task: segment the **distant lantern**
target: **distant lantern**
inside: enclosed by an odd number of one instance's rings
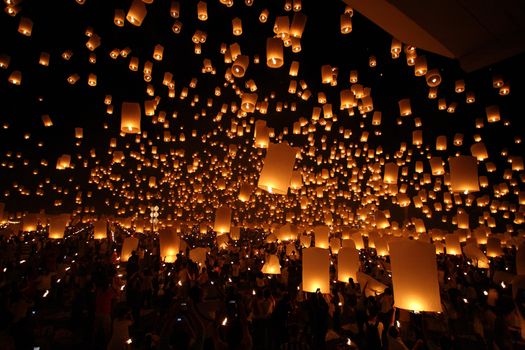
[[[417,56],[415,60],[414,68],[414,72],[416,76],[425,76],[427,72],[427,64],[426,57],[424,56]]]
[[[283,47],[283,43],[281,39],[277,38],[268,38],[266,46],[267,62],[267,66],[271,68],[280,68],[284,64]]]
[[[126,237],[123,242],[120,257],[120,262],[127,262],[133,251],[137,251],[139,242],[138,238],[132,237]]]
[[[232,65],[231,72],[234,77],[239,78],[243,77],[245,74],[249,64],[249,57],[245,55],[238,55]]]
[[[313,293],[318,291],[322,293],[330,293],[330,280],[329,271],[330,267],[329,250],[316,247],[312,247],[310,248],[304,248],[302,252],[302,288],[304,292],[311,292]]]
[[[398,179],[399,167],[399,166],[394,163],[389,162],[385,164],[385,169],[384,173],[383,182],[389,184],[396,184]]]
[[[163,57],[164,47],[161,45],[159,44],[154,47],[153,58],[158,61],[162,61]]]
[[[442,80],[440,73],[438,69],[431,69],[433,70],[429,70],[425,75],[426,81],[428,86],[430,87],[434,87],[439,86]]]
[[[121,121],[121,131],[125,133],[136,134],[141,134],[141,108],[139,103],[122,102]]]
[[[269,11],[267,9],[263,9],[260,14],[259,16],[259,20],[261,23],[265,23],[267,20],[269,15]]]
[[[19,71],[14,71],[9,75],[8,80],[8,82],[14,85],[21,85],[22,79],[22,73]]]
[[[447,137],[443,135],[442,136],[438,136],[436,140],[436,150],[440,151],[444,151],[447,150]]]
[[[315,245],[315,247],[323,248],[324,249],[328,249],[329,247],[329,241],[330,229],[328,226],[324,225],[318,225],[314,227]]]
[[[281,267],[280,265],[278,256],[273,254],[269,254],[271,255],[268,255],[264,264],[261,270],[262,274],[280,274],[281,272]]]
[[[22,220],[22,231],[25,232],[32,232],[37,230],[38,226],[39,219],[39,215],[35,213],[31,213],[25,215]]]
[[[100,220],[94,223],[94,230],[93,234],[94,239],[106,239],[107,237],[107,224],[106,220]]]
[[[437,265],[435,253],[435,249],[432,244],[419,241],[402,239],[391,241],[389,245],[392,274],[392,280],[393,290],[395,297],[395,307],[407,310],[421,312],[442,312],[441,302],[439,289]]]
[[[291,25],[290,24],[290,29],[289,33],[292,38],[300,39],[302,37],[305,27],[307,19],[307,16],[305,15],[301,12],[298,12],[294,14]]]
[[[21,17],[20,20],[18,30],[19,33],[25,36],[31,36],[33,27],[33,23],[32,20],[26,17]]]
[[[141,0],[133,0],[133,1],[130,7],[126,16],[126,19],[132,24],[136,26],[141,26],[142,23],[147,13],[147,11],[145,3]]]
[[[241,109],[245,112],[249,113],[253,113],[255,111],[255,107],[257,102],[257,96],[259,96],[255,93],[244,93],[242,96]]]
[[[115,9],[114,18],[114,24],[119,27],[123,27],[124,26],[125,14],[123,10],[121,9]]]
[[[486,107],[487,122],[491,123],[500,121],[500,114],[499,107],[496,105],[493,105]]]
[[[347,34],[351,32],[352,30],[352,18],[350,14],[341,14],[340,19],[340,30],[342,34]]]
[[[160,251],[160,255],[161,261],[168,263],[174,263],[176,260],[180,250],[181,245],[181,241],[175,230],[172,228],[166,228],[159,231]]]
[[[403,99],[398,102],[400,113],[401,116],[408,116],[412,114],[410,99],[406,98],[407,99]]]
[[[203,1],[199,1],[197,5],[197,11],[198,19],[202,21],[206,21],[208,19],[207,4],[207,3]]]
[[[240,238],[240,230],[241,228],[237,226],[232,226],[230,230],[230,238],[235,241],[238,241]]]
[[[67,214],[63,214],[50,218],[49,222],[48,237],[51,239],[60,239],[64,238],[64,233],[69,221],[69,215]]]
[[[232,19],[232,27],[233,35],[238,36],[242,35],[243,31],[242,26],[242,21],[241,19],[236,17],[237,18]]]
[[[215,216],[214,231],[219,235],[225,234],[230,232],[231,220],[231,209],[226,206],[222,206],[216,209]]]
[[[460,239],[459,234],[455,233],[453,234],[447,234],[445,237],[446,253],[449,255],[461,255],[462,249],[461,251]]]
[[[501,245],[501,240],[495,237],[488,237],[487,246],[487,256],[492,258],[501,256],[504,254]]]
[[[261,173],[258,183],[258,187],[263,189],[271,193],[282,194],[287,194],[291,179],[296,157],[296,150],[286,143],[275,144],[271,143],[268,148]]]
[[[449,157],[451,191],[455,193],[462,192],[468,193],[469,192],[475,192],[479,191],[477,162],[475,157],[468,156]]]
[[[56,168],[58,170],[64,170],[70,168],[71,156],[67,154],[64,154],[58,158]]]

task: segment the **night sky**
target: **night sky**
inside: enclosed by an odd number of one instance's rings
[[[445,160],[456,153],[469,156],[474,134],[480,134],[490,157],[479,165],[479,175],[489,176],[489,187],[474,195],[495,197],[494,186],[503,183],[523,191],[523,171],[513,172],[512,179],[503,179],[504,170],[510,168],[507,155],[523,156],[523,143],[515,143],[515,137],[523,137],[524,54],[472,73],[462,72],[458,62],[417,49],[417,54],[426,56],[429,68],[439,68],[443,79],[436,99],[429,99],[425,78],[414,76],[414,67],[407,65],[405,54],[393,60],[390,50],[392,37],[360,14],[354,11],[352,33],[341,35],[339,18],[346,8],[342,1],[303,1],[301,13],[308,16],[299,54],[286,47],[283,68],[273,69],[266,66],[266,39],[274,35],[272,28],[277,16],[288,16],[292,22],[294,11],[285,11],[283,2],[256,0],[251,7],[238,0],[230,8],[217,1],[208,1],[208,21],[197,20],[197,1],[180,1],[180,18],[170,17],[170,1],[158,0],[147,6],[148,12],[140,28],[127,23],[121,28],[113,24],[115,9],[128,10],[131,1],[86,0],[83,6],[72,0],[40,1],[25,0],[19,4],[20,12],[14,17],[0,13],[0,55],[10,56],[9,67],[0,70],[0,164],[0,200],[9,212],[35,212],[43,209],[49,213],[88,211],[93,215],[131,216],[139,212],[139,205],[160,204],[162,218],[210,222],[219,203],[232,206],[236,222],[285,222],[286,213],[292,212],[295,224],[318,223],[331,211],[337,226],[342,225],[341,212],[355,212],[369,204],[364,198],[367,191],[374,195],[366,169],[357,189],[350,186],[351,169],[345,169],[348,156],[329,162],[331,146],[342,142],[348,147],[382,149],[383,153],[371,160],[355,156],[356,168],[364,169],[387,156],[391,159],[404,141],[413,152],[407,176],[399,180],[408,184],[410,197],[417,195],[420,189],[432,190],[435,182],[420,187],[412,177],[415,160],[424,160],[426,173],[430,171],[427,155],[440,156]],[[248,182],[256,186],[265,151],[253,147],[254,121],[261,119],[276,131],[272,143],[284,140],[302,149],[302,159],[296,161],[296,168],[305,173],[317,173],[324,169],[331,171],[330,180],[304,185],[302,194],[291,191],[288,197],[257,192],[248,203],[240,203],[237,197],[240,184]],[[218,121],[217,115],[223,104],[240,106],[241,99],[229,83],[225,86],[225,72],[229,67],[220,51],[222,42],[229,45],[235,42],[241,46],[242,54],[250,56],[250,63],[245,77],[234,79],[239,91],[247,91],[245,84],[250,78],[257,84],[258,101],[269,98],[268,114],[256,112],[241,117],[229,109]],[[352,116],[345,110],[339,110],[339,91],[350,88],[349,76],[351,69],[359,72],[359,84],[371,88],[374,110],[383,112],[381,126],[371,126],[372,112],[361,115],[356,107]],[[146,116],[143,108],[141,126],[147,137],[136,142],[135,135],[120,135],[120,110],[122,102],[143,102],[159,96],[160,100],[154,116]],[[390,197],[378,195],[371,210],[389,210],[399,223],[411,217],[424,218],[421,210],[411,205],[407,212],[393,203]],[[313,108],[320,105],[318,92],[324,92],[337,118],[330,131],[311,119]],[[314,124],[315,156],[308,155],[308,135],[292,135],[292,127],[301,117]],[[427,227],[442,226],[452,230],[451,217],[457,212],[456,206],[446,213],[437,212],[426,220]],[[287,91],[291,79],[305,81],[313,95],[306,101]],[[321,83],[321,66],[328,64],[339,69],[336,87]],[[156,155],[165,154],[168,159],[155,168],[130,156],[132,152],[141,152],[141,146],[146,158],[153,162]],[[476,103],[466,104],[464,93],[454,93],[454,82],[464,78],[467,91],[475,92]],[[494,214],[500,231],[513,222],[515,213],[501,210]],[[510,87],[510,94],[502,97],[492,85],[493,74],[499,74]],[[110,138],[117,138],[117,150],[125,151],[125,164],[112,164]],[[201,54],[195,54],[192,37],[197,30],[208,33]],[[21,16],[29,18],[34,22],[31,36],[27,37],[17,32]],[[502,121],[487,124],[485,107],[499,105]],[[101,45],[92,52],[86,48],[88,27],[101,38]],[[399,117],[398,100],[411,98],[412,116]],[[57,158],[70,153],[74,169],[56,170]],[[162,82],[165,71],[172,72],[176,97],[169,98],[168,89]],[[252,126],[240,136],[229,132],[232,120]],[[474,206],[466,208],[474,227],[485,209]],[[440,97],[457,104],[454,114],[437,108]],[[435,138],[440,135],[448,136],[448,151],[435,151]],[[412,131],[423,130],[424,144],[421,148],[412,147]],[[143,66],[148,59],[154,64],[151,83],[144,82]],[[232,35],[232,19],[236,17],[242,19],[242,36]],[[131,49],[127,58],[112,59],[109,54],[113,49]],[[14,70],[22,71],[22,85],[9,84],[8,78]],[[203,61],[206,57],[212,61],[216,74],[202,73]],[[300,61],[299,77],[289,77],[288,71],[292,61]],[[153,60],[153,51],[156,44],[164,45],[163,61]],[[514,205],[519,209],[517,192],[497,199]],[[307,210],[300,210],[299,196],[309,197],[312,203]],[[41,51],[50,54],[49,67],[38,65]],[[464,135],[463,146],[454,147],[451,140],[457,132]],[[139,69],[135,73],[128,68],[131,56],[139,58]],[[180,95],[195,77],[198,85],[189,89],[188,97],[181,100]],[[442,200],[445,185],[435,198],[425,203],[431,207]],[[104,98],[111,94],[113,115],[107,114]],[[488,174],[484,166],[488,160],[496,165],[497,172]],[[97,85],[91,88],[86,82],[90,73],[97,75]],[[258,16],[264,8],[269,10],[268,22],[261,23]],[[182,22],[182,32],[176,35],[171,28],[176,20]],[[352,130],[352,136],[345,140],[339,132],[340,127]],[[51,127],[44,127],[41,115],[49,115],[53,122]],[[198,157],[201,162],[194,173],[186,169]],[[325,186],[324,198],[315,198],[318,186]],[[72,86],[66,79],[76,73],[81,78]],[[150,188],[147,181],[152,176],[156,176],[157,188]],[[227,154],[231,143],[239,147],[236,155]],[[75,128],[83,128],[83,139],[75,139]],[[68,61],[60,57],[67,49],[74,53]],[[370,132],[366,145],[359,138],[363,131]],[[476,118],[484,119],[484,128],[475,129]],[[288,107],[276,113],[277,102],[287,103]],[[164,131],[169,131],[175,140],[163,141]],[[376,56],[377,67],[369,67],[369,58]],[[222,178],[226,183],[226,189],[220,189],[216,182]],[[145,93],[149,83],[154,89],[153,97]],[[197,201],[199,190],[197,184],[202,185],[202,199]],[[215,87],[221,87],[221,96],[214,96]],[[421,118],[422,126],[416,127],[414,118]],[[355,220],[348,225],[360,226],[364,222]],[[261,57],[259,65],[253,62],[254,55]],[[164,115],[169,125],[157,120]],[[279,137],[286,127],[291,133]],[[296,103],[297,110],[290,111],[291,103]],[[213,99],[212,107],[207,106],[207,98]],[[90,55],[96,58],[96,63],[89,63]],[[180,141],[180,133],[184,133],[186,141]]]

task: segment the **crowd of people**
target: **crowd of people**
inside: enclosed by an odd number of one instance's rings
[[[333,257],[331,268],[331,294],[302,292],[302,270],[299,244],[297,248],[298,255],[287,255],[281,243],[266,243],[258,231],[244,231],[240,239],[222,250],[213,244],[213,235],[187,234],[183,236],[188,249],[179,253],[174,263],[164,263],[159,256],[159,242],[155,234],[141,234],[139,247],[125,263],[119,260],[120,245],[129,232],[120,229],[114,232],[114,240],[95,240],[90,237],[90,228],[86,227],[61,240],[48,239],[41,233],[3,235],[0,245],[0,349],[180,349],[392,349],[517,349],[524,346],[517,318],[516,299],[512,295],[512,287],[504,277],[515,272],[515,249],[506,249],[504,257],[492,259],[490,269],[480,269],[462,256],[441,255],[437,256],[443,313],[413,313],[395,308],[395,300],[388,269],[388,257],[378,257],[372,249],[361,249],[362,272],[389,287],[376,294],[351,279],[347,282],[336,282],[337,258]],[[266,254],[275,254],[280,258],[281,274],[265,275],[261,271]],[[195,246],[210,247],[204,265],[188,259],[189,248]]]

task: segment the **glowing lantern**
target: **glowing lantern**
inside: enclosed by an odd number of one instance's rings
[[[442,79],[440,73],[438,69],[431,69],[433,70],[429,70],[425,75],[426,81],[428,86],[431,87],[436,87],[441,84]]]
[[[317,247],[327,249],[329,248],[329,241],[330,229],[328,226],[324,225],[318,225],[314,227],[315,243],[315,247]]]
[[[463,252],[467,258],[473,261],[475,265],[479,268],[485,268],[483,269],[489,268],[489,261],[487,257],[483,253],[476,245],[472,243],[467,243],[463,249]]]
[[[63,214],[50,218],[49,225],[48,233],[49,233],[48,237],[51,239],[60,239],[64,238],[64,232],[68,224],[69,220],[69,214]]]
[[[257,97],[259,96],[255,93],[244,93],[242,96],[241,109],[246,112],[248,113],[252,113],[255,111],[255,107],[257,102]]]
[[[142,22],[146,16],[147,12],[146,6],[144,2],[140,0],[133,0],[133,1],[130,7],[126,16],[126,19],[133,25],[137,26],[141,26]]]
[[[8,82],[14,85],[21,85],[22,79],[22,73],[19,71],[14,71],[9,75],[8,80]]]
[[[249,64],[249,57],[245,55],[238,55],[235,60],[232,66],[231,70],[234,77],[240,78],[244,76],[247,68]]]
[[[135,134],[139,134],[141,131],[141,124],[140,126],[141,118],[141,109],[139,103],[122,102],[121,125],[121,131],[125,133]]]
[[[123,242],[120,257],[120,262],[127,262],[133,251],[137,251],[139,242],[138,238],[132,237],[126,237]]]
[[[383,182],[389,184],[396,184],[398,180],[399,167],[394,163],[385,163],[385,169],[384,173]]]
[[[20,20],[18,30],[19,33],[26,36],[31,36],[33,25],[33,24],[32,20],[26,17],[21,17]]]
[[[94,225],[94,239],[103,239],[107,238],[107,224],[106,220],[98,220]]]
[[[207,7],[207,3],[203,1],[199,1],[197,5],[197,11],[198,19],[202,21],[206,21],[208,18]]]
[[[360,263],[358,250],[356,250],[355,245],[352,247],[344,247],[339,250],[337,259],[338,263],[337,268],[337,275],[338,281],[347,283],[351,277],[357,283],[357,273],[360,268]]]
[[[232,21],[232,25],[233,35],[238,36],[242,35],[243,30],[242,29],[242,22],[240,18],[234,18]]]
[[[268,38],[267,41],[266,46],[267,62],[267,66],[271,68],[280,68],[284,64],[283,47],[283,43],[281,39],[277,38]]]
[[[328,250],[316,247],[312,247],[310,248],[304,248],[302,252],[302,288],[304,292],[315,292],[319,291],[322,293],[330,293],[330,288],[329,269],[330,267],[329,254]]]
[[[25,215],[22,220],[22,231],[25,232],[33,232],[37,230],[38,226],[39,218],[39,214],[34,213],[30,213]]]
[[[461,255],[461,250],[460,239],[459,234],[455,233],[453,234],[449,234],[445,236],[445,239],[446,251],[448,255]]]
[[[487,106],[486,109],[487,121],[490,123],[496,122],[500,121],[500,113],[499,108],[497,105]]]
[[[412,114],[411,108],[410,99],[406,98],[408,99],[403,99],[398,102],[400,113],[401,116],[408,116]]]
[[[177,258],[177,254],[179,253],[181,245],[181,241],[175,230],[170,228],[160,230],[159,234],[160,244],[160,256],[161,260],[167,263],[171,263],[175,262]]]
[[[394,240],[389,243],[392,274],[392,280],[393,290],[395,297],[395,305],[397,308],[416,311],[435,312],[442,312],[441,302],[439,289],[437,265],[434,247],[430,243],[401,239],[399,240]]]
[[[490,257],[495,257],[502,256],[503,252],[501,246],[501,240],[495,237],[488,237],[487,246],[487,256]]]
[[[258,183],[258,187],[263,189],[271,193],[282,194],[286,194],[289,188],[296,156],[296,150],[291,147],[286,143],[273,144],[270,144],[265,158],[263,168]]]
[[[214,231],[217,232],[217,235],[222,235],[230,232],[231,220],[231,210],[230,208],[225,206],[220,206],[222,207],[217,208],[215,215]]]
[[[453,193],[464,192],[475,192],[479,191],[478,174],[476,158],[469,156],[450,157],[449,159],[451,188]]]
[[[236,226],[232,226],[230,232],[230,238],[235,241],[239,240],[240,238],[240,227]]]
[[[262,274],[280,274],[281,272],[281,267],[279,262],[279,258],[275,255],[271,254],[269,255],[268,255],[264,264],[261,270]]]
[[[206,265],[206,261],[208,250],[207,248],[199,247],[198,247],[191,250],[190,249],[189,256],[190,260],[191,260],[196,263],[201,267],[207,266]]]

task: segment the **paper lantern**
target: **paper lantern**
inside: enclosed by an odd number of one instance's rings
[[[284,64],[283,47],[283,43],[281,39],[277,38],[268,38],[267,41],[266,46],[267,62],[267,66],[271,68],[280,68]]]
[[[330,229],[328,226],[324,225],[318,225],[313,228],[315,239],[315,247],[323,248],[324,249],[328,249],[329,247],[329,241]]]
[[[428,86],[430,87],[434,87],[439,86],[442,80],[440,73],[438,69],[431,69],[433,70],[429,70],[425,75],[425,78]]]
[[[486,269],[490,267],[488,258],[483,253],[475,244],[469,243],[470,244],[466,244],[463,248],[463,252],[467,258],[473,261],[474,265],[480,268]]]
[[[233,35],[238,36],[242,35],[243,30],[242,29],[242,21],[241,19],[236,17],[237,18],[232,19],[232,27]]]
[[[244,93],[242,96],[241,109],[245,112],[249,113],[253,113],[255,111],[255,107],[257,102],[257,96],[259,96],[255,93]]]
[[[231,220],[231,209],[228,207],[224,206],[220,206],[216,211],[215,216],[214,230],[217,234],[218,235],[222,235],[230,232]]]
[[[289,223],[278,229],[277,236],[278,240],[282,241],[286,241],[293,240],[297,239],[298,231],[296,226]]]
[[[406,98],[408,99],[403,99],[398,102],[400,113],[401,116],[408,116],[412,114],[411,108],[410,99]]]
[[[70,216],[69,214],[62,214],[57,216],[51,217],[49,221],[48,236],[51,239],[60,239],[64,238],[64,232],[68,224]]]
[[[364,293],[366,297],[372,296],[376,296],[383,293],[387,287],[386,285],[376,280],[370,276],[358,270],[357,275],[357,282],[358,282],[362,292]]]
[[[395,163],[388,162],[390,163],[385,163],[385,169],[384,173],[383,182],[389,184],[396,184],[398,180],[398,176],[399,168]]]
[[[427,73],[427,64],[426,57],[424,56],[417,56],[415,60],[414,67],[414,72],[416,76],[425,76]]]
[[[181,244],[181,241],[175,230],[171,228],[159,230],[159,235],[160,257],[161,261],[163,261],[167,263],[171,263],[175,262],[179,253]]]
[[[261,270],[262,274],[280,274],[281,272],[281,267],[277,255],[269,254],[266,258],[266,260]]]
[[[337,255],[341,248],[342,242],[341,244],[341,239],[336,237],[332,237],[334,238],[330,238],[329,242],[330,248],[332,254]]]
[[[397,240],[392,240],[389,244],[393,290],[395,298],[395,308],[417,311],[434,312],[442,312],[441,302],[439,289],[437,265],[434,247],[429,243],[411,240],[401,239]]]
[[[337,264],[338,281],[348,283],[349,279],[352,278],[354,282],[357,282],[357,273],[360,268],[360,263],[358,250],[356,250],[355,245],[352,247],[344,247],[340,249],[337,257],[338,265]],[[347,241],[352,241],[351,239]]]
[[[133,1],[130,7],[126,16],[126,19],[133,25],[137,26],[141,26],[142,22],[146,16],[147,12],[146,6],[144,2],[140,0],[133,0]]]
[[[340,19],[340,30],[342,34],[347,34],[351,32],[352,30],[352,19],[350,14],[341,14]]]
[[[479,191],[478,176],[478,172],[476,158],[468,156],[449,157],[451,191],[454,193],[462,193],[475,192]]]
[[[258,187],[263,189],[271,193],[282,194],[287,194],[291,179],[297,151],[286,143],[281,143],[277,144],[271,143],[268,148],[258,183]]]
[[[120,262],[127,262],[133,251],[137,251],[139,242],[138,238],[132,237],[126,237],[123,242],[120,257]]]
[[[350,234],[350,239],[354,241],[356,249],[359,250],[364,249],[365,247],[362,235],[360,231],[357,231]]]
[[[431,168],[432,175],[435,176],[443,175],[445,172],[442,159],[440,158],[442,157],[432,157],[429,161]]]
[[[203,1],[199,1],[197,5],[197,11],[198,19],[202,21],[206,21],[208,18],[207,7],[207,3]]]
[[[503,251],[501,245],[501,240],[495,237],[488,237],[487,246],[487,256],[490,257],[498,257],[503,255]]]
[[[304,235],[304,234],[300,236],[300,242],[301,246],[306,247],[304,248],[309,248],[311,245],[311,238],[313,238],[309,235]]]
[[[103,239],[107,238],[107,224],[106,220],[100,220],[94,223],[94,239]]]
[[[230,230],[230,238],[235,241],[239,240],[240,238],[240,227],[236,226],[232,226]]]
[[[139,103],[122,102],[121,121],[121,131],[125,133],[135,134],[139,134],[141,131],[141,109]]]
[[[496,105],[493,105],[486,107],[487,122],[491,123],[500,121],[500,114],[499,107]]]
[[[459,234],[455,233],[456,234],[449,234],[445,236],[446,253],[449,255],[461,255],[462,249],[461,251],[460,239]]]
[[[330,293],[330,280],[329,273],[330,263],[328,250],[316,247],[302,249],[302,290],[305,292],[311,292],[313,293],[319,291],[322,293]]]
[[[19,33],[26,36],[31,36],[33,25],[33,24],[32,20],[26,17],[21,17],[20,20],[18,30]]]
[[[14,85],[21,85],[22,79],[22,73],[19,71],[14,71],[9,75],[8,80],[8,82]]]

